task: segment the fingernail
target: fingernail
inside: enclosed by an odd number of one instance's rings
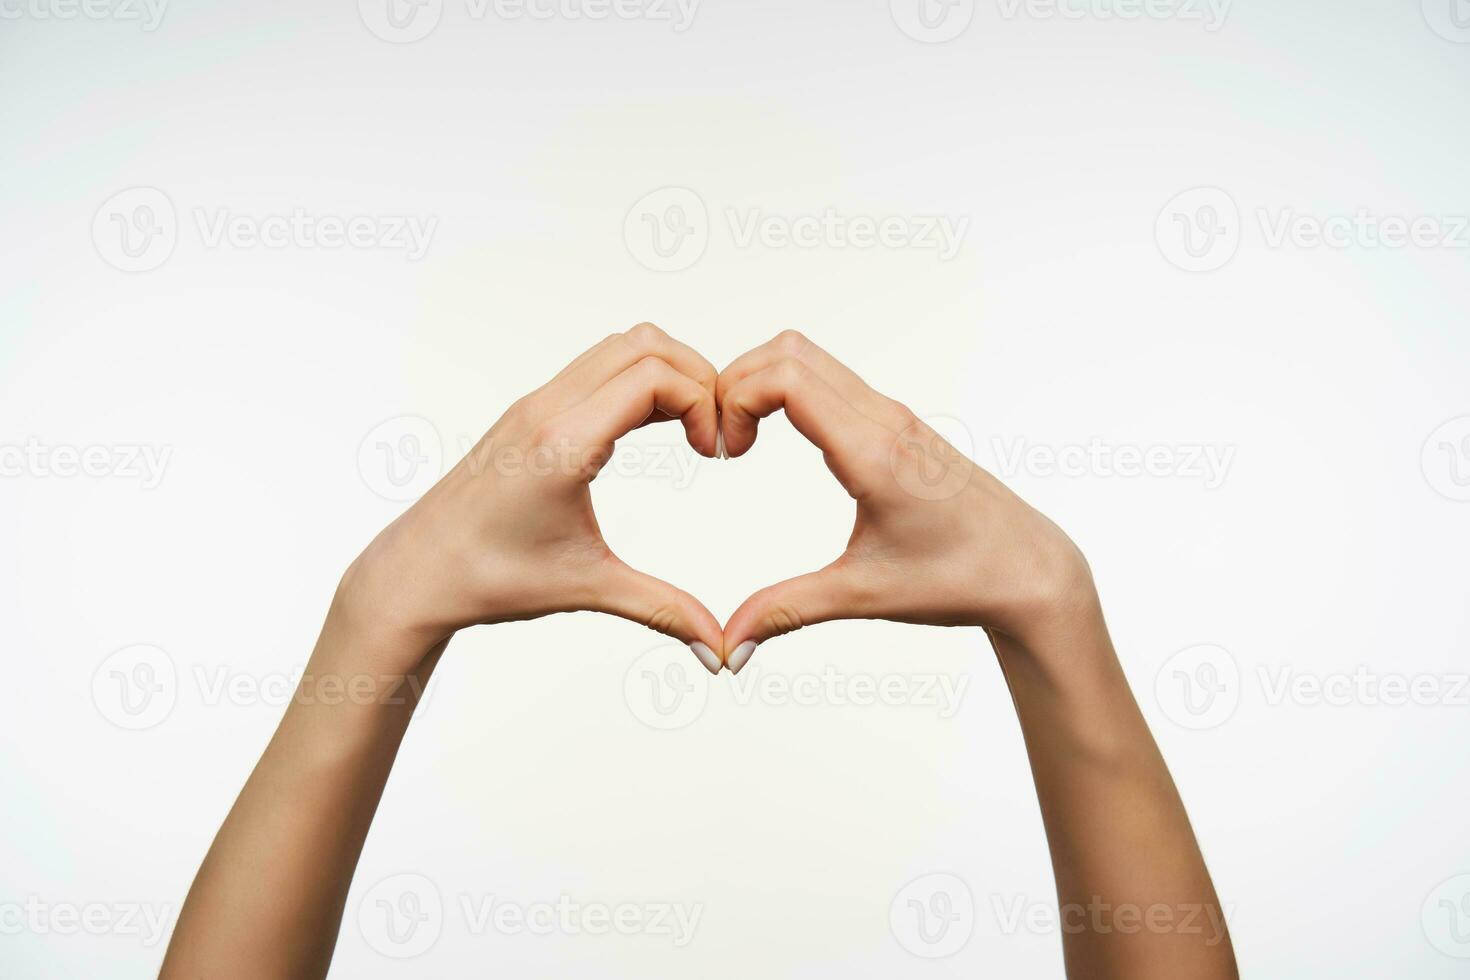
[[[756,641],[745,641],[736,647],[729,657],[728,666],[733,674],[738,674],[749,661],[757,646]]]
[[[697,641],[690,644],[690,649],[711,674],[718,675],[723,666],[720,659],[709,646]]]
[[[717,429],[715,459],[727,459],[729,458],[725,448],[725,444],[722,429]]]

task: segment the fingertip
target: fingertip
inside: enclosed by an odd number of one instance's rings
[[[722,660],[708,645],[700,641],[694,641],[689,645],[691,650],[703,666],[713,675],[718,675],[724,667]]]
[[[728,656],[728,667],[733,675],[738,675],[749,662],[758,645],[755,640],[746,640],[737,645]]]

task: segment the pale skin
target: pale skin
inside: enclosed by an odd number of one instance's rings
[[[371,543],[342,579],[296,698],[224,823],[194,881],[168,949],[161,977],[321,977],[327,973],[356,862],[415,703],[454,633],[471,626],[580,610],[610,612],[680,639],[710,671],[743,670],[759,645],[802,627],[843,618],[984,628],[997,654],[1019,715],[1052,856],[1068,978],[1220,980],[1239,977],[1220,905],[1179,795],[1125,679],[1085,559],[1062,531],[828,353],[798,334],[786,332],[718,371],[693,350],[645,323],[604,340],[512,407],[455,469]],[[856,523],[846,551],[825,569],[760,590],[723,625],[690,594],[626,566],[603,542],[588,487],[619,437],[643,424],[678,419],[697,453],[739,457],[752,450],[759,420],[780,410],[822,452],[830,470],[856,503]],[[346,690],[356,683],[353,697],[320,697],[329,683]]]

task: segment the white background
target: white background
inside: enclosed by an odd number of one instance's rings
[[[1457,247],[1271,240],[1281,216],[1451,219],[1468,214],[1470,27],[1464,0],[1237,0],[1216,23],[1207,8],[1154,2],[1154,17],[1109,18],[1110,3],[1073,0],[1068,18],[1005,0],[932,7],[937,34],[925,34],[910,2],[703,2],[690,21],[588,16],[576,5],[540,19],[434,0],[396,41],[380,4],[174,1],[156,24],[59,0],[2,0],[0,36],[0,645],[9,669],[0,696],[0,972],[8,977],[152,976],[164,949],[137,909],[171,922],[205,849],[279,718],[283,680],[304,663],[338,575],[402,503],[385,499],[380,441],[449,462],[512,401],[608,332],[652,319],[722,365],[784,327],[799,327],[917,412],[951,417],[986,464],[1075,536],[1095,567],[1119,650],[1182,791],[1232,923],[1246,977],[1462,977],[1470,963],[1470,778],[1465,553],[1470,541],[1469,232]],[[792,703],[688,672],[697,710],[660,731],[635,693],[656,637],[623,621],[582,615],[473,632],[456,639],[395,768],[348,901],[334,972],[341,977],[1052,977],[1061,974],[1059,933],[1010,916],[1054,901],[1045,844],[1012,707],[982,635],[879,624],[832,624],[766,645],[743,677],[944,678],[969,685],[952,718],[927,704]],[[845,542],[851,506],[810,447],[778,419],[745,460],[699,463],[691,481],[646,465],[596,483],[599,514],[615,551],[698,594],[720,618],[760,585],[825,563]],[[694,941],[678,949],[667,935],[477,934],[462,908],[495,902],[700,905]],[[921,248],[741,245],[727,217],[823,215],[968,220],[958,255]],[[427,252],[210,239],[199,222],[295,212],[436,221]],[[901,926],[908,882],[925,875],[974,900],[958,952],[937,960]],[[373,924],[378,882],[420,874],[443,907],[406,960]],[[1164,447],[1154,475],[1002,464],[1016,447],[1064,452],[1095,443],[1112,452]],[[643,215],[665,220],[670,186],[694,192],[697,262],[658,273]],[[140,186],[166,195],[145,271],[127,272],[116,217],[132,220]],[[105,475],[65,475],[67,450],[102,446]],[[169,454],[157,482],[120,463],[132,446]],[[154,669],[155,700],[119,700],[139,658]],[[1219,481],[1191,469],[1192,446],[1229,454]],[[1282,678],[1321,682],[1346,696],[1279,693]],[[1191,259],[1181,233],[1226,232]],[[641,431],[646,463],[678,433]],[[1382,703],[1415,681],[1431,704]]]

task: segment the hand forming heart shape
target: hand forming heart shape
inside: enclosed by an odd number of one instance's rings
[[[1096,601],[1085,560],[1058,528],[944,441],[905,406],[878,393],[833,356],[792,330],[748,352],[719,373],[702,356],[649,323],[596,344],[542,387],[516,402],[459,464],[369,546],[348,571],[338,597],[348,609],[429,650],[463,626],[532,618],[572,610],[602,611],[637,621],[687,643],[710,672],[743,670],[759,643],[808,625],[843,618],[885,619],[935,625],[974,625],[1019,638],[1047,630]],[[643,425],[679,418],[692,448],[706,457],[742,457],[755,442],[759,420],[780,410],[820,450],[833,474],[856,503],[855,529],[843,554],[825,568],[760,590],[743,602],[724,627],[694,596],[623,564],[606,545],[593,512],[589,484],[609,459],[616,439]]]
[[[260,976],[325,976],[351,875],[405,728],[452,633],[465,626],[581,609],[610,611],[682,639],[711,672],[742,670],[759,642],[809,624],[848,616],[985,627],[1000,661],[1030,754],[1063,909],[1101,902],[1118,909],[1210,909],[1225,922],[1189,822],[1110,643],[1085,563],[1063,533],[938,437],[903,406],[878,394],[830,355],[793,332],[747,353],[718,375],[703,357],[645,324],[594,347],[541,388],[517,402],[457,466],[375,540],[346,572],[297,695],[206,858],[179,919],[161,977],[207,976],[218,961],[248,961],[240,939],[269,933],[277,960],[249,963]],[[856,505],[856,525],[844,553],[823,569],[762,589],[743,603],[724,628],[690,595],[627,566],[605,545],[592,510],[589,486],[620,436],[645,423],[679,418],[696,452],[737,457],[751,450],[759,420],[780,409],[816,445]],[[1224,929],[1205,943],[1181,930],[1116,931],[1069,933],[1065,959],[1091,976],[1239,978]],[[309,696],[328,683],[336,689],[332,699]],[[344,678],[357,697],[341,699]]]

